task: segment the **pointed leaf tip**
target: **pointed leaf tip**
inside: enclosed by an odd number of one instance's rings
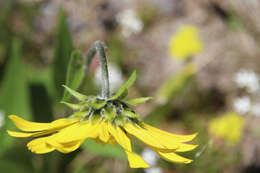
[[[81,101],[84,101],[87,97],[87,96],[80,93],[72,89],[65,85],[62,85],[70,94],[76,98]]]
[[[135,82],[136,78],[136,70],[134,70],[134,71],[129,78],[118,90],[109,100],[114,100],[119,98],[126,90],[130,88],[133,83]]]

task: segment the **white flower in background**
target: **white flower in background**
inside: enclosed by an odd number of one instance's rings
[[[148,168],[144,169],[145,173],[162,173],[163,172],[161,168],[157,167],[150,167],[152,168]]]
[[[251,112],[254,116],[260,117],[260,103],[255,103],[257,104],[252,105]]]
[[[127,9],[125,10],[124,10],[117,15],[116,18],[118,22],[122,27],[122,32],[123,36],[128,37],[132,34],[137,34],[142,31],[143,27],[143,23],[138,16],[136,12],[132,9]]]
[[[246,97],[237,98],[234,100],[233,107],[236,112],[242,114],[248,113],[251,109],[251,101],[249,97],[245,96]]]
[[[121,71],[119,67],[113,64],[109,63],[108,64],[109,80],[110,88],[111,92],[117,91],[115,90],[118,89],[123,83],[123,76]],[[94,81],[97,86],[101,87],[102,83],[101,71],[101,67],[99,66],[96,71]]]
[[[141,153],[141,157],[151,166],[155,166],[157,163],[159,157],[158,156],[153,150],[147,148]]]
[[[0,128],[3,126],[5,118],[4,119],[5,115],[4,117],[4,111],[0,110]]]
[[[237,73],[234,75],[233,80],[237,83],[238,87],[242,88],[246,88],[249,92],[253,93],[257,91],[260,88],[258,75],[254,72],[250,70],[246,70],[244,69],[242,70],[241,70]]]

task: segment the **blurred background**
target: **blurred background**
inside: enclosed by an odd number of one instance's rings
[[[87,172],[108,173],[134,172],[147,173],[238,173],[260,173],[260,91],[259,79],[260,53],[260,0],[198,0],[194,1],[186,0],[97,0],[93,1],[83,0],[0,0],[0,168],[1,172],[20,173],[83,173]],[[129,92],[129,98],[152,96],[153,100],[135,107],[137,113],[143,118],[145,122],[167,131],[182,134],[200,133],[193,143],[200,144],[198,148],[191,152],[181,154],[194,160],[191,164],[186,165],[182,164],[170,163],[159,158],[154,152],[147,148],[138,141],[134,142],[135,149],[152,167],[147,169],[130,169],[123,151],[119,146],[112,147],[108,144],[104,147],[88,139],[79,150],[66,155],[57,152],[41,155],[34,154],[27,150],[26,145],[28,139],[18,140],[7,135],[6,129],[16,129],[6,116],[16,114],[28,120],[43,122],[49,122],[57,118],[69,116],[71,112],[63,105],[58,102],[62,99],[63,89],[61,85],[65,83],[67,68],[72,50],[79,49],[84,57],[95,40],[103,40],[107,46],[111,87],[112,91],[116,90],[129,76],[135,68],[139,74],[136,82]],[[100,94],[100,72],[98,60],[94,59],[89,69],[85,80],[80,89],[85,94]]]

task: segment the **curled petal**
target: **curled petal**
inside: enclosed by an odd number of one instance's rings
[[[47,141],[49,137],[40,137],[42,138],[38,138],[31,141],[27,144],[28,149],[33,152],[38,154],[42,154],[50,152],[55,150],[56,149],[52,146],[46,143],[46,141]]]

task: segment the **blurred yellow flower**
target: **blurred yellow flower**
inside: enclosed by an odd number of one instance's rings
[[[209,125],[209,131],[212,135],[223,138],[228,144],[233,145],[239,142],[242,136],[243,130],[245,123],[244,119],[239,115],[238,114],[233,112],[230,112],[225,115],[221,117],[219,117],[212,119]]]
[[[172,57],[178,59],[185,59],[195,55],[203,50],[203,44],[201,40],[200,40],[198,36],[198,32],[197,28],[193,26],[188,25],[179,29],[179,30],[176,34],[171,37],[169,44],[169,51]]]

